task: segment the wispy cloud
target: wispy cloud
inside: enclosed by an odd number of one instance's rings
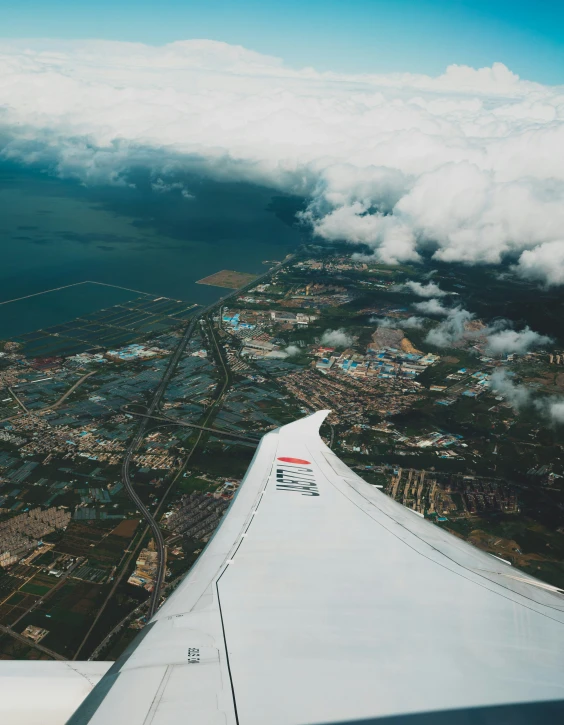
[[[511,378],[505,370],[500,369],[493,372],[488,384],[492,391],[505,398],[510,405],[518,411],[531,403],[532,397],[531,391],[525,386],[514,383]]]
[[[403,329],[421,329],[424,325],[425,320],[423,318],[415,316],[411,316],[406,318],[374,317],[370,318],[370,322],[374,322],[383,327]]]
[[[436,300],[431,300],[426,303],[420,303],[415,306],[420,310],[423,305],[427,305],[437,314],[443,315],[444,319],[427,333],[426,339],[428,343],[441,347],[448,347],[463,340],[484,340],[487,352],[494,356],[499,356],[514,353],[523,354],[535,348],[550,344],[553,340],[549,337],[532,330],[528,326],[519,331],[512,329],[510,320],[499,319],[486,326],[473,326],[469,324],[475,319],[475,315],[460,306],[452,308],[445,308]]]
[[[564,398],[555,396],[540,395],[531,389],[522,384],[515,383],[507,371],[498,368],[492,375],[488,384],[492,391],[501,397],[517,412],[527,408],[534,410],[549,423],[556,424],[564,424]]]

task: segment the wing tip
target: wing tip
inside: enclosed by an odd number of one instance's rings
[[[282,426],[276,430],[280,433],[287,433],[291,434],[298,433],[301,435],[319,435],[319,431],[322,424],[327,417],[332,411],[328,409],[320,410],[297,420]]]

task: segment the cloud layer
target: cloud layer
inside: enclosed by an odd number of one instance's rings
[[[192,40],[159,47],[98,41],[0,42],[0,135],[6,156],[51,167],[59,174],[89,182],[126,183],[128,169],[141,164],[152,168],[156,193],[174,192],[190,197],[191,190],[179,185],[185,171],[199,171],[218,179],[245,180],[308,196],[312,200],[304,218],[321,238],[366,243],[383,261],[417,261],[424,249],[443,261],[498,263],[509,257],[522,277],[548,284],[564,283],[564,89],[523,81],[500,63],[482,70],[453,65],[437,78],[414,74],[348,75],[289,69],[278,59],[219,42]]]

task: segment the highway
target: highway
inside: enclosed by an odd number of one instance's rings
[[[122,465],[122,482],[130,497],[147,522],[153,535],[158,556],[158,567],[148,611],[148,619],[152,618],[158,608],[160,596],[160,592],[164,579],[166,567],[165,546],[163,535],[156,521],[135,490],[130,475],[130,464],[135,452],[143,441],[149,420],[158,409],[167,387],[176,369],[178,363],[201,318],[210,313],[218,307],[222,307],[226,301],[259,284],[263,280],[274,274],[295,258],[297,254],[291,254],[283,261],[256,278],[246,285],[233,291],[195,314],[190,321],[182,337],[174,350],[160,382],[155,390],[147,408],[146,416],[142,418],[138,430],[126,449]]]
[[[257,443],[260,441],[260,437],[251,436],[236,432],[223,429],[219,429],[201,425],[188,421],[183,421],[179,419],[163,415],[156,415],[150,416],[146,413],[142,413],[129,410],[124,406],[124,411],[131,415],[147,418],[151,418],[153,420],[166,422],[173,425],[196,429],[210,432],[217,436],[230,437],[248,442]]]

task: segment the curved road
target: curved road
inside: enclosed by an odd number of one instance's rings
[[[98,372],[95,370],[84,375],[78,380],[52,405],[44,407],[37,411],[30,411],[25,405],[12,388],[8,387],[9,392],[13,396],[15,400],[22,408],[25,413],[31,416],[38,416],[54,410],[62,404],[70,394],[76,390],[85,380]],[[19,413],[15,415],[1,420],[0,423],[16,419],[20,417],[23,413]]]
[[[275,273],[295,258],[297,254],[291,254],[283,261],[242,287],[235,290],[203,309],[192,318],[170,359],[164,374],[149,403],[146,415],[142,420],[136,433],[126,450],[122,465],[122,481],[130,497],[149,525],[154,538],[158,555],[158,567],[149,605],[148,619],[152,618],[158,607],[160,596],[160,591],[164,580],[166,565],[164,538],[156,521],[135,490],[130,477],[130,466],[133,455],[143,440],[149,420],[158,408],[168,385],[175,371],[177,365],[200,319],[225,303],[229,299],[260,283],[264,279]]]

